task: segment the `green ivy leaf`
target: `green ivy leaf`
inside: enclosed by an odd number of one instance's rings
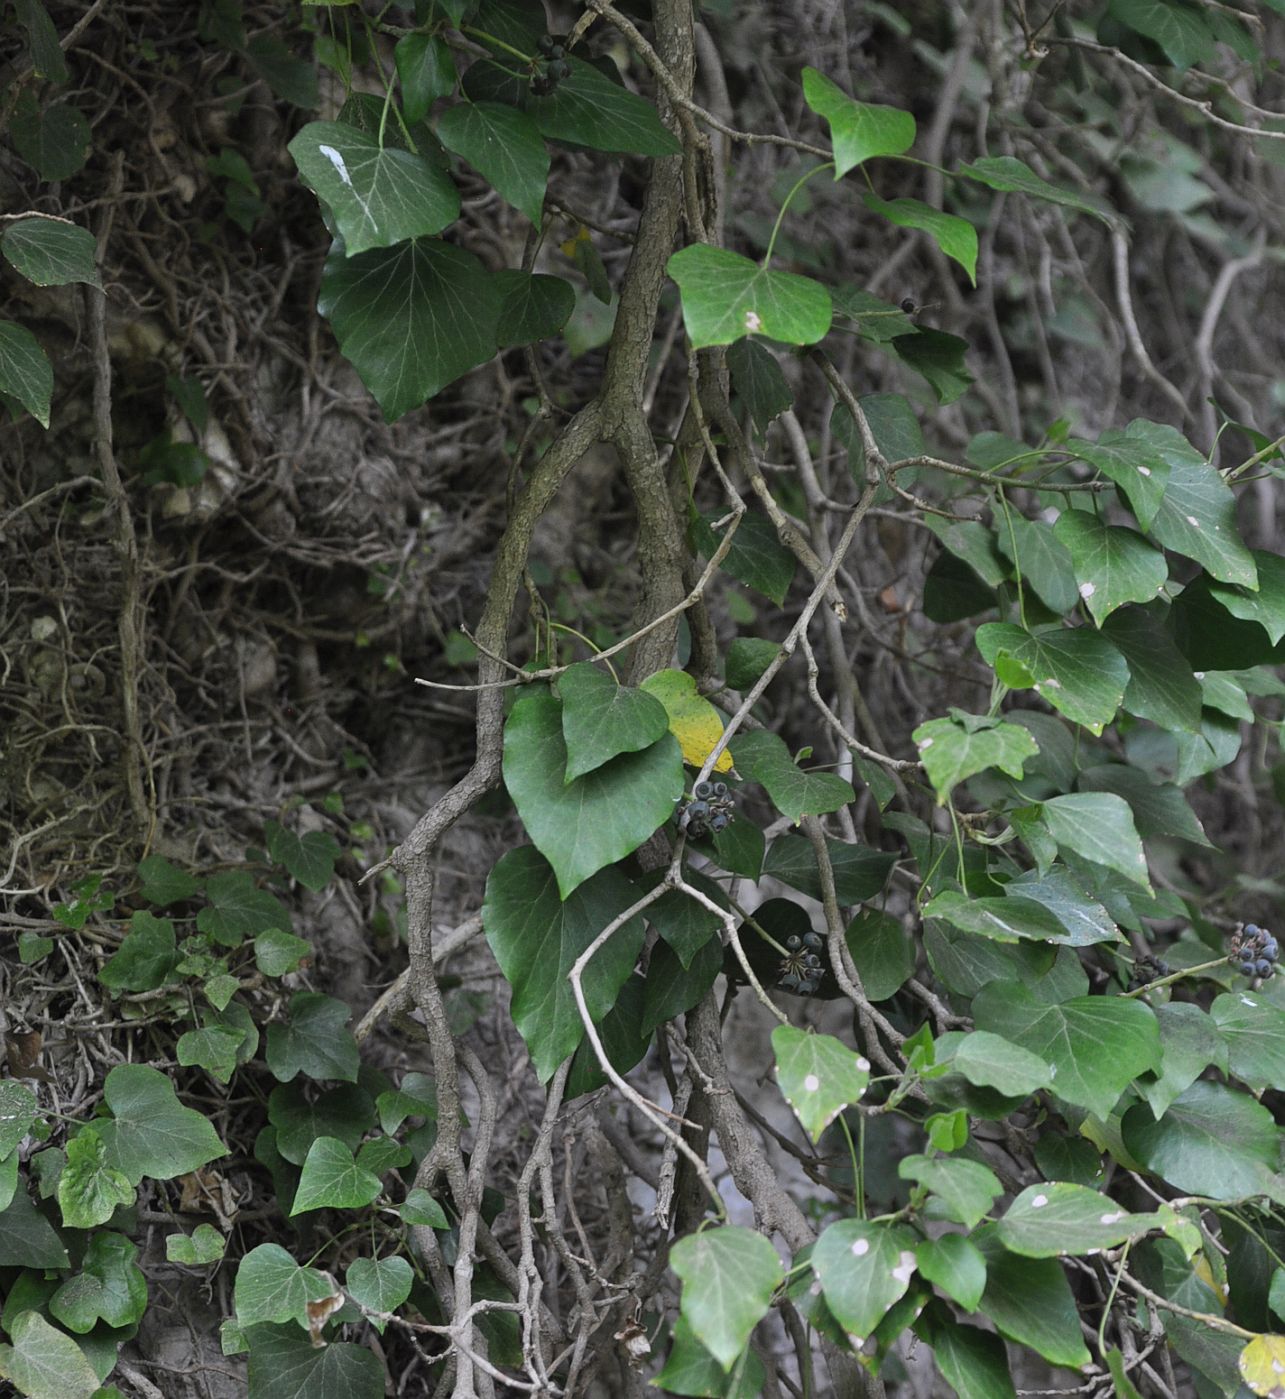
[[[320,1301],[333,1295],[333,1284],[328,1276],[315,1269],[302,1266],[280,1245],[269,1243],[257,1246],[243,1257],[238,1265],[234,1293],[234,1304],[237,1320],[243,1328],[262,1322],[295,1322],[304,1327],[307,1323],[306,1304],[310,1301]]]
[[[451,49],[439,35],[409,33],[399,39],[394,49],[394,59],[401,87],[403,113],[408,123],[414,124],[423,121],[435,100],[448,96],[453,92],[457,81],[456,69]]]
[[[753,1351],[747,1350],[738,1357],[730,1377],[708,1350],[696,1339],[686,1318],[680,1314],[671,1331],[671,1348],[664,1367],[652,1382],[670,1395],[718,1395],[725,1399],[759,1399],[766,1378],[763,1365]]]
[[[669,1257],[670,1266],[683,1282],[681,1311],[696,1339],[713,1355],[725,1371],[730,1370],[747,1343],[752,1330],[767,1312],[773,1293],[784,1279],[784,1270],[774,1248],[765,1237],[752,1229],[727,1225],[690,1235],[673,1244]]]
[[[849,96],[832,81],[814,68],[804,67],[802,75],[804,96],[808,106],[828,123],[834,152],[835,180],[840,179],[847,171],[873,157],[901,155],[913,145],[916,134],[916,122],[910,113],[888,106],[858,102]]]
[[[289,932],[278,929],[271,929],[256,936],[253,941],[256,969],[265,976],[279,977],[297,969],[303,960],[311,956],[313,950],[311,944]]]
[[[789,1025],[778,1025],[771,1035],[778,1085],[813,1141],[818,1142],[822,1134],[843,1109],[859,1102],[869,1083],[870,1063],[833,1036],[806,1032]]]
[[[437,1104],[435,1086],[431,1078],[417,1071],[404,1074],[399,1089],[380,1093],[375,1100],[382,1131],[391,1134],[396,1132],[409,1116],[422,1116],[428,1121],[437,1121]]]
[[[596,1026],[607,1062],[620,1075],[626,1074],[637,1065],[647,1051],[650,1038],[642,1029],[646,987],[646,979],[636,971],[625,982],[617,994],[615,1003]],[[567,1100],[602,1087],[609,1081],[596,1052],[587,1041],[582,1041],[575,1052],[566,1082],[565,1095]]]
[[[1076,438],[1067,438],[1062,450],[1089,463],[1120,488],[1124,493],[1143,530],[1149,531],[1164,496],[1170,470],[1169,460],[1147,431],[1156,425],[1137,420],[1124,431],[1110,430],[1101,434],[1096,444]]]
[[[15,150],[44,180],[52,183],[68,179],[80,171],[88,158],[91,145],[91,131],[88,121],[80,111],[66,103],[39,104],[28,90],[21,95],[15,107],[10,127],[10,136]]]
[[[351,1149],[338,1139],[322,1136],[313,1142],[305,1159],[290,1216],[321,1208],[356,1209],[368,1205],[381,1193],[382,1185],[377,1174],[356,1165]]]
[[[26,1136],[37,1117],[37,1101],[33,1093],[24,1085],[13,1079],[0,1080],[0,1159],[7,1158]]]
[[[829,1225],[817,1240],[811,1255],[812,1266],[821,1283],[827,1307],[857,1345],[863,1344],[893,1304],[905,1294],[917,1266],[914,1234],[899,1226],[848,1219]]]
[[[91,1399],[99,1388],[99,1378],[74,1340],[51,1325],[35,1310],[20,1312],[8,1328],[12,1345],[0,1345],[0,1376],[10,1380],[20,1392],[30,1399]]]
[[[276,1130],[276,1147],[282,1157],[293,1164],[301,1166],[314,1140],[322,1136],[337,1138],[354,1150],[374,1122],[375,1110],[370,1095],[357,1084],[342,1084],[315,1095],[310,1094],[300,1081],[287,1084],[280,1084],[271,1091],[268,1102],[268,1120]]]
[[[502,294],[496,332],[498,345],[502,348],[529,345],[554,336],[562,331],[575,311],[576,297],[574,288],[562,278],[543,274],[532,274],[516,269],[507,269],[495,275],[495,281]]]
[[[939,919],[964,932],[993,939],[1005,943],[1014,943],[1024,939],[1066,941],[1061,921],[1041,903],[1018,896],[985,897],[975,898],[953,890],[945,890],[927,903],[921,911],[925,918]]]
[[[114,1117],[95,1123],[105,1146],[108,1165],[121,1171],[134,1186],[146,1176],[162,1181],[190,1172],[228,1152],[205,1115],[179,1104],[172,1082],[162,1073],[144,1065],[118,1065],[107,1074],[103,1095]]]
[[[1159,1030],[1151,1008],[1117,996],[1078,996],[1054,1005],[1041,1002],[1024,986],[1014,981],[995,981],[984,987],[972,1001],[976,1024],[1030,1051],[1054,1069],[1052,1091],[1068,1102],[1085,1107],[1104,1121],[1129,1083],[1139,1074],[1157,1068],[1160,1062]]]
[[[1032,1259],[1016,1256],[1002,1247],[991,1226],[973,1236],[987,1262],[987,1283],[980,1310],[1005,1337],[1030,1347],[1053,1364],[1081,1369],[1092,1361],[1082,1337],[1078,1308],[1061,1265],[1053,1259]]]
[[[781,647],[775,642],[753,637],[738,637],[731,642],[725,657],[725,674],[728,685],[738,691],[748,690],[755,684],[779,653]]]
[[[405,1223],[413,1225],[421,1225],[444,1230],[450,1228],[450,1223],[442,1207],[428,1192],[418,1188],[413,1188],[398,1209],[400,1216]]]
[[[873,899],[882,891],[896,859],[888,853],[827,838],[826,845],[833,871],[837,901],[842,906],[849,906]],[[807,837],[791,832],[774,838],[760,867],[761,875],[769,875],[818,900],[823,897],[816,853]],[[758,873],[747,877],[758,879]]]
[[[113,1328],[129,1326],[141,1319],[147,1305],[147,1282],[136,1262],[138,1248],[123,1235],[101,1230],[91,1236],[79,1272],[64,1282],[48,1301],[49,1311],[56,1319],[78,1334],[89,1333],[100,1319]]]
[[[723,970],[723,950],[720,940],[711,937],[696,950],[686,966],[668,941],[662,940],[653,949],[647,969],[640,1029],[644,1042],[660,1025],[698,1005]]]
[[[967,220],[942,211],[913,198],[900,198],[893,201],[886,201],[868,191],[862,196],[866,207],[899,227],[923,231],[934,241],[942,252],[963,267],[972,283],[976,285],[976,264],[978,253],[978,239],[976,229]]]
[[[1154,1079],[1150,1074],[1138,1083],[1138,1090],[1150,1105],[1154,1116],[1158,1120],[1164,1116],[1172,1102],[1196,1081],[1210,1064],[1228,1073],[1228,1047],[1210,1016],[1198,1006],[1187,1002],[1170,1002],[1156,1007],[1162,1046],[1162,1063]]]
[[[736,769],[747,779],[761,784],[778,810],[796,824],[807,814],[824,814],[838,809],[855,799],[855,793],[847,781],[832,773],[803,771],[792,759],[784,742],[779,736],[766,730],[738,734],[732,741],[731,748]]]
[[[1165,444],[1170,470],[1163,497],[1148,532],[1164,546],[1199,562],[1214,579],[1255,590],[1258,582],[1254,557],[1241,540],[1236,515],[1236,496],[1216,468],[1209,463],[1172,428],[1164,435],[1156,433],[1158,440]]]
[[[54,1228],[36,1208],[25,1189],[18,1189],[7,1207],[0,1214],[0,1266],[39,1269],[65,1269],[71,1266],[66,1250]]]
[[[503,777],[531,839],[555,871],[561,896],[566,898],[589,877],[633,852],[672,814],[684,788],[682,760],[677,741],[667,733],[645,750],[622,754],[580,778],[566,783],[567,752],[563,736],[561,704],[546,692],[519,698],[504,728]]]
[[[117,951],[101,968],[99,978],[105,986],[115,991],[145,992],[157,989],[171,981],[179,961],[173,924],[169,919],[159,919],[146,910],[138,910],[132,915],[130,928]]]
[[[1198,63],[1208,55],[1213,43],[1213,36],[1200,10],[1181,4],[1165,3],[1161,0],[1112,0],[1109,9],[1112,16],[1134,30],[1159,44],[1175,67],[1185,69]]]
[[[1155,1120],[1150,1108],[1139,1103],[1127,1112],[1121,1125],[1126,1149],[1149,1170],[1183,1193],[1203,1195],[1220,1200],[1236,1199],[1262,1191],[1265,1172],[1276,1169],[1279,1133],[1270,1113],[1252,1098],[1218,1083],[1202,1081],[1194,1083],[1174,1101],[1160,1121]]]
[[[961,165],[957,173],[1003,192],[1015,192],[1091,214],[1113,227],[1120,221],[1105,202],[1091,195],[1048,182],[1039,176],[1022,161],[1011,156],[984,157]]]
[[[550,161],[548,151],[536,122],[518,109],[493,102],[460,102],[441,115],[435,132],[445,147],[470,163],[511,205],[527,216],[536,227],[540,226]],[[423,233],[438,231],[424,228]]]
[[[1086,893],[1075,875],[1067,868],[1057,864],[1041,877],[1036,871],[1028,871],[1008,883],[1005,894],[1041,903],[1054,914],[1064,929],[1065,936],[1049,939],[1074,947],[1088,946],[1099,942],[1120,940],[1122,935],[1103,905]]]
[[[975,1085],[993,1088],[1007,1096],[1021,1097],[1052,1086],[1055,1073],[1054,1066],[1032,1052],[988,1031],[976,1031],[964,1035],[958,1044],[951,1062],[954,1070]]]
[[[145,901],[157,907],[162,908],[190,899],[199,892],[200,885],[196,879],[161,856],[151,855],[141,860],[138,865],[138,873],[143,882],[140,894]]]
[[[1055,614],[1064,615],[1074,607],[1079,597],[1071,555],[1055,533],[1053,526],[1042,520],[1029,521],[1011,511],[1009,517],[997,532],[997,544],[1002,553],[1017,564],[1014,573],[1020,573],[1025,587],[1033,590],[1041,601]]]
[[[914,1330],[932,1349],[938,1368],[960,1399],[1016,1399],[1016,1392],[1009,1371],[1006,1351],[1002,1340],[993,1333],[957,1323],[946,1308],[932,1301],[915,1323]]]
[[[106,1149],[98,1132],[86,1125],[75,1136],[68,1139],[66,1147],[66,1162],[58,1178],[57,1196],[65,1228],[92,1229],[107,1222],[119,1206],[132,1204],[136,1191],[125,1175],[106,1164]]]
[[[695,349],[728,344],[754,333],[797,346],[821,341],[831,326],[832,308],[829,292],[820,282],[792,273],[768,270],[738,253],[704,244],[693,244],[672,255],[666,269],[681,289],[684,323]]]
[[[49,425],[54,373],[47,357],[32,332],[13,322],[0,320],[0,392],[12,397],[47,429]]]
[[[356,1154],[356,1165],[380,1176],[410,1164],[415,1158],[410,1148],[389,1137],[378,1137],[362,1143]]]
[[[955,785],[991,767],[996,767],[1015,779],[1022,779],[1025,761],[1039,753],[1038,745],[1028,730],[1018,725],[1003,722],[997,717],[986,718],[952,710],[952,717],[931,720],[915,729],[912,736],[940,804],[944,804]]]
[[[1129,676],[1123,657],[1104,636],[1086,627],[1073,630],[1057,627],[1032,633],[1011,623],[986,623],[978,628],[975,641],[983,657],[993,666],[1002,651],[1015,659],[1034,679],[1033,688],[1053,707],[1098,736],[1115,715],[1122,699]]]
[[[365,1258],[355,1259],[349,1266],[345,1275],[345,1287],[351,1298],[364,1309],[374,1312],[392,1313],[409,1297],[414,1277],[412,1266],[405,1258],[393,1256],[377,1260]]]
[[[545,137],[611,153],[663,156],[678,154],[682,147],[660,120],[654,107],[585,61],[568,54],[571,72],[549,96],[530,95],[526,109]]]
[[[347,1026],[351,1012],[343,1002],[317,993],[299,992],[291,998],[288,1025],[275,1022],[269,1025],[265,1057],[274,1076],[283,1082],[288,1082],[301,1072],[311,1079],[334,1079],[355,1083],[360,1065],[357,1044]]]
[[[1265,999],[1264,993],[1235,992],[1218,996],[1210,1008],[1210,1014],[1228,1048],[1230,1071],[1257,1094],[1285,1083],[1285,1011]]]
[[[968,1311],[975,1312],[981,1300],[986,1280],[986,1266],[984,1256],[969,1239],[961,1234],[942,1234],[938,1239],[925,1239],[916,1246],[916,1262],[921,1276],[944,1292]]]
[[[236,947],[247,937],[252,937],[271,928],[290,928],[289,911],[268,891],[257,888],[250,874],[242,870],[212,875],[207,881],[205,893],[210,904],[197,913],[197,927],[223,946]]]
[[[487,939],[513,992],[511,1015],[526,1044],[541,1083],[547,1081],[561,1062],[575,1051],[583,1036],[583,1027],[568,978],[571,967],[602,929],[638,899],[638,892],[618,869],[604,869],[561,900],[553,869],[537,850],[525,846],[504,855],[488,877],[482,916]],[[595,1023],[608,1013],[633,968],[646,931],[640,916],[620,928],[587,966],[583,980],[586,1003]]]
[[[1265,631],[1274,647],[1285,637],[1285,558],[1268,552],[1255,550],[1251,552],[1258,579],[1257,591],[1212,580],[1208,583],[1209,593],[1233,616],[1244,621],[1257,622]]]
[[[1150,892],[1151,888],[1145,856],[1129,804],[1123,798],[1110,792],[1081,792],[1050,798],[1042,804],[1042,821],[1052,839],[1064,850],[1069,850],[1087,860],[1114,870],[1131,882]]]
[[[496,353],[502,291],[491,272],[472,254],[437,239],[421,238],[347,258],[335,251],[326,261],[317,308],[331,323],[341,348],[379,404],[388,422],[393,422]]]
[[[915,971],[916,957],[914,945],[906,936],[899,918],[874,909],[865,909],[853,920],[846,931],[845,939],[866,995],[873,1003],[887,1000],[896,993]]]
[[[27,31],[33,72],[36,76],[56,84],[66,83],[70,75],[57,30],[40,0],[16,0],[14,8],[19,21]]]
[[[793,405],[793,396],[775,355],[756,340],[746,338],[734,342],[727,351],[727,363],[735,392],[744,401],[760,434],[765,433],[770,423]]]
[[[460,196],[449,176],[410,151],[382,145],[377,135],[340,122],[311,122],[304,126],[287,146],[304,182],[331,208],[348,256],[355,256],[371,249],[390,247],[409,239],[438,233],[460,215]]]
[[[914,1181],[937,1197],[937,1215],[962,1224],[971,1231],[986,1216],[995,1201],[1003,1192],[1003,1187],[993,1172],[983,1164],[958,1157],[913,1155],[902,1158],[897,1166],[900,1179]]]
[[[181,1035],[176,1046],[176,1057],[180,1065],[202,1067],[221,1083],[228,1083],[238,1064],[238,1055],[243,1043],[243,1036],[239,1031],[215,1024],[188,1031]]]
[[[79,282],[102,288],[96,264],[96,240],[89,231],[59,219],[36,216],[21,219],[9,225],[0,236],[0,251],[13,267],[35,285],[43,287]]]
[[[1157,836],[1181,839],[1213,849],[1201,825],[1180,789],[1174,784],[1156,782],[1139,769],[1122,764],[1112,763],[1086,768],[1080,773],[1079,784],[1083,790],[1113,793],[1128,803],[1139,833],[1144,840]]]
[[[1127,662],[1129,677],[1122,704],[1129,713],[1150,720],[1162,729],[1199,734],[1201,726],[1202,694],[1191,668],[1162,625],[1162,617],[1167,610],[1155,605],[1147,609],[1131,606],[1112,614],[1104,626],[1104,633]]]
[[[781,543],[770,520],[759,511],[751,509],[744,513],[721,566],[729,575],[782,606],[796,572],[796,561],[793,554]],[[712,557],[721,542],[721,534],[711,527],[719,517],[716,512],[705,516],[693,515],[690,526],[694,546],[708,559]]]
[[[1105,524],[1087,511],[1072,510],[1062,513],[1055,526],[1056,535],[1069,551],[1079,585],[1079,594],[1099,627],[1112,612],[1127,602],[1150,602],[1161,594],[1168,577],[1168,565],[1163,555],[1132,529]]]
[[[285,867],[289,874],[310,890],[321,891],[333,876],[334,866],[341,853],[341,848],[335,838],[327,832],[316,830],[307,832],[301,837],[286,829],[273,819],[265,823],[265,835],[269,854],[273,861]]]
[[[1128,1240],[1133,1240],[1160,1226],[1157,1215],[1128,1213],[1106,1196],[1076,1183],[1034,1183],[1017,1196],[995,1228],[996,1236],[1010,1252],[1031,1258],[1054,1258],[1112,1248]]]
[[[379,1359],[366,1346],[333,1341],[315,1349],[305,1334],[295,1327],[260,1325],[253,1327],[245,1334],[250,1346],[248,1365],[248,1394],[253,1398],[270,1395],[272,1399],[383,1399],[385,1392],[385,1369]]]
[[[196,1226],[191,1235],[180,1232],[166,1236],[166,1261],[194,1267],[203,1266],[217,1262],[223,1258],[227,1241],[213,1226],[203,1223]]]
[[[974,382],[965,366],[964,359],[969,343],[956,336],[930,328],[920,327],[912,334],[898,336],[890,343],[897,356],[926,380],[942,405],[948,405],[959,399]]]
[[[663,704],[647,692],[620,685],[608,673],[590,662],[573,664],[557,680],[557,690],[562,703],[561,722],[567,757],[565,783],[571,782],[621,754],[641,751],[656,743],[669,730],[669,717]]]

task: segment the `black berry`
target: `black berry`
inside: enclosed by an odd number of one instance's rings
[[[710,782],[704,781],[697,784],[694,790],[694,796],[699,799],[706,800],[716,794],[716,790]]]

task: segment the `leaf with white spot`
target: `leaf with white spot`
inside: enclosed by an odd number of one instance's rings
[[[755,1326],[767,1312],[773,1294],[785,1277],[781,1262],[770,1242],[755,1230],[730,1226],[706,1230],[679,1240],[670,1251],[670,1265],[683,1282],[681,1310],[697,1340],[714,1356],[725,1371],[729,1370],[743,1350]]]
[[[837,1321],[846,1329],[855,1345],[863,1344],[893,1304],[905,1294],[916,1268],[916,1236],[905,1227],[850,1219],[830,1225],[818,1239],[811,1255],[811,1264],[822,1285],[825,1301]]]
[[[986,623],[977,629],[976,646],[991,666],[1003,652],[1013,659],[1032,677],[1032,686],[1051,706],[1097,735],[1113,719],[1122,699],[1130,674],[1123,658],[1106,637],[1090,628],[1067,629],[1059,626],[1033,633],[1011,623]]]
[[[680,287],[684,322],[695,349],[731,343],[750,334],[759,334],[790,344],[813,344],[824,337],[831,325],[832,305],[828,290],[818,281],[792,273],[769,270],[732,251],[696,243],[672,255],[666,269]]]
[[[1080,595],[1098,626],[1116,609],[1129,602],[1148,603],[1159,595],[1168,577],[1168,565],[1163,555],[1134,530],[1106,524],[1087,511],[1066,511],[1057,522],[1054,533],[1070,552]]]
[[[1238,1369],[1247,1386],[1257,1395],[1270,1399],[1280,1399],[1285,1393],[1285,1336],[1272,1334],[1257,1335],[1245,1346],[1238,1359]]]
[[[460,196],[449,176],[417,154],[391,146],[381,146],[378,135],[338,122],[312,122],[303,127],[288,147],[305,183],[331,208],[349,257],[373,248],[391,246],[409,239],[437,233],[459,217]]]
[[[809,1033],[789,1025],[780,1025],[771,1033],[779,1087],[814,1142],[818,1141],[825,1129],[843,1109],[859,1101],[864,1094],[869,1081],[870,1063],[833,1036]]]
[[[1160,1220],[1153,1214],[1130,1213],[1106,1196],[1084,1186],[1067,1182],[1032,1184],[1017,1196],[995,1228],[998,1237],[1009,1251],[1030,1258],[1053,1258],[1111,1248],[1160,1227]]]

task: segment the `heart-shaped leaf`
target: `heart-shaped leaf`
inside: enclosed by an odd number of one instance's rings
[[[738,735],[732,742],[733,758],[738,771],[747,779],[761,784],[779,811],[797,824],[804,815],[825,813],[836,810],[855,799],[855,792],[846,780],[828,772],[806,772],[793,761],[783,739],[766,730]]]
[[[666,269],[681,288],[684,323],[695,348],[731,343],[753,333],[791,344],[812,344],[823,338],[831,326],[832,308],[829,292],[821,283],[796,274],[769,270],[732,251],[696,243],[672,255]]]
[[[860,1100],[869,1084],[870,1063],[831,1035],[809,1033],[788,1025],[780,1025],[772,1033],[778,1085],[815,1143],[840,1111]]]
[[[833,148],[836,180],[860,163],[872,157],[903,154],[915,142],[916,122],[910,113],[888,106],[858,102],[849,96],[837,85],[814,68],[804,67],[802,76],[805,101],[812,110],[825,119],[830,128]]]
[[[436,133],[445,147],[469,162],[509,203],[526,215],[537,228],[540,223],[549,168],[549,153],[538,127],[528,115],[512,107],[492,102],[460,102],[444,113],[438,123]],[[419,231],[436,232],[436,228]]]
[[[658,741],[670,726],[664,705],[649,693],[619,685],[607,672],[590,662],[574,664],[558,678],[557,686],[562,705],[562,731],[567,753],[565,782],[571,782],[621,754],[642,751]]]

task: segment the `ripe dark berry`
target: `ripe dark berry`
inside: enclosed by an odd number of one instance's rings
[[[1259,927],[1254,924],[1250,923],[1245,925],[1243,931],[1245,936],[1251,938],[1257,937],[1260,931]]]
[[[545,51],[551,59],[558,60],[564,59],[565,55],[565,48],[561,42],[551,41],[549,48]]]
[[[1279,954],[1279,949],[1277,939],[1273,936],[1269,934],[1265,938],[1262,945],[1263,955],[1273,961],[1278,960]]]
[[[538,41],[538,47],[541,53],[546,55],[553,56],[553,50],[555,46],[555,41],[552,36],[547,34],[540,37]]]
[[[799,990],[801,986],[800,978],[792,973],[787,972],[781,976],[779,984],[782,989],[789,990]]]
[[[694,796],[699,799],[706,800],[716,793],[712,784],[706,780],[697,784],[694,789]]]
[[[786,947],[791,951],[797,951],[802,945],[802,939],[796,934],[792,934],[786,938]]]
[[[1260,958],[1255,965],[1255,971],[1258,976],[1263,977],[1268,977],[1272,975],[1273,968],[1273,964],[1268,958]]]
[[[805,943],[810,947],[816,949],[821,947],[823,941],[820,935],[814,931],[810,931],[804,938]]]
[[[716,798],[722,799],[728,797],[728,788],[726,784],[720,781],[713,784],[713,793]]]
[[[561,80],[570,76],[571,70],[569,63],[560,57],[555,57],[548,65],[549,76],[556,80]]]
[[[710,821],[711,828],[717,833],[722,831],[728,826],[730,818],[725,812],[716,812],[712,817]]]
[[[916,303],[913,298],[907,297],[900,302],[900,309],[907,314],[913,314],[917,308]]]

